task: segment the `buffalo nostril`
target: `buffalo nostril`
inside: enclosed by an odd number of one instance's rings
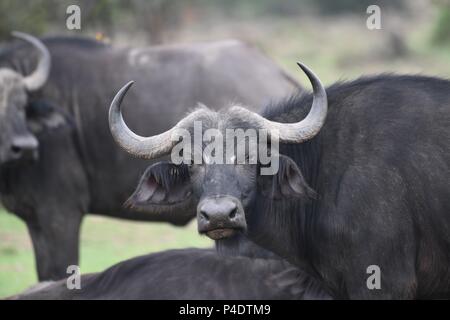
[[[207,221],[209,221],[209,217],[207,213],[203,210],[200,210],[200,215]]]
[[[234,208],[230,211],[229,216],[231,219],[235,218],[237,211],[237,207]]]
[[[13,145],[12,147],[11,145],[11,152],[16,155],[20,155],[22,151],[22,148]]]

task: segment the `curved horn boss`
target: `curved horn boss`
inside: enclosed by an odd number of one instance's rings
[[[121,111],[121,104],[127,92],[134,82],[132,80],[119,90],[111,104],[109,114],[109,123],[111,132],[116,142],[124,149],[131,154],[138,157],[148,159],[153,159],[170,153],[173,146],[177,143],[176,139],[171,139],[172,135],[180,128],[187,128],[192,126],[193,122],[203,114],[204,110],[200,109],[190,114],[175,125],[174,127],[167,131],[157,135],[149,137],[143,137],[132,132],[124,122]],[[234,107],[230,109],[230,113],[242,119],[247,119],[261,128],[267,129],[270,133],[274,129],[278,131],[280,141],[286,143],[299,143],[311,139],[319,132],[325,121],[328,105],[326,92],[324,87],[318,77],[307,67],[301,63],[298,63],[299,67],[306,73],[313,87],[313,101],[311,109],[307,116],[302,120],[296,123],[281,123],[268,120],[258,114],[241,107]]]

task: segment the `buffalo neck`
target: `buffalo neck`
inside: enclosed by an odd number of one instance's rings
[[[301,171],[308,185],[318,194],[317,199],[295,198],[275,200],[262,196],[259,192],[252,211],[249,215],[250,222],[248,232],[251,239],[263,247],[268,249],[298,266],[313,276],[318,276],[313,263],[314,259],[313,254],[313,241],[316,217],[314,213],[320,200],[320,193],[318,181],[319,168],[321,157],[321,132],[315,138],[300,144],[280,144],[280,153],[293,159]],[[300,96],[290,98],[284,103],[282,108],[275,106],[270,106],[262,113],[268,119],[286,123],[298,121],[304,118],[309,111],[312,101],[312,94],[304,94]]]

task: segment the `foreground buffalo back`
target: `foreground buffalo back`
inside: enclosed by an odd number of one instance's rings
[[[35,251],[39,280],[64,278],[67,265],[78,264],[78,246],[79,228],[83,215],[88,212],[128,219],[151,221],[164,221],[179,225],[185,225],[193,216],[180,211],[165,215],[122,208],[123,203],[132,191],[138,178],[148,163],[131,158],[114,144],[109,133],[107,119],[108,105],[117,89],[128,79],[135,79],[140,90],[131,95],[128,101],[133,107],[124,115],[138,132],[151,135],[168,128],[199,102],[220,106],[226,102],[235,101],[258,107],[272,99],[283,96],[299,88],[297,84],[257,50],[238,41],[232,41],[140,49],[118,49],[92,40],[79,38],[51,38],[42,40],[52,56],[49,78],[41,89],[29,94],[24,101],[28,128],[38,141],[38,160],[32,163],[12,162],[0,165],[0,189],[2,202],[7,209],[22,218],[27,224]],[[15,45],[6,48],[0,55],[0,65],[27,74],[34,69],[37,54],[27,45]]]
[[[323,290],[317,282],[289,264],[280,260],[262,259],[251,259],[244,257],[221,257],[212,250],[198,249],[185,249],[160,252],[124,261],[100,273],[83,275],[80,280],[80,289],[68,290],[66,280],[39,284],[33,288],[12,298],[40,300],[46,299],[59,300],[88,299],[195,299],[203,300],[220,299],[232,300],[241,299],[261,300],[266,299],[330,299],[329,295]]]

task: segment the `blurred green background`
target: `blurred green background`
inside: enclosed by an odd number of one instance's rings
[[[85,35],[120,46],[142,46],[169,43],[215,40],[229,38],[237,38],[251,43],[262,50],[307,87],[308,83],[297,69],[295,62],[299,60],[310,66],[326,84],[345,79],[352,79],[359,76],[383,72],[425,74],[450,78],[450,0],[383,1],[367,0],[258,0],[187,0],[183,1],[163,0],[146,1],[142,0],[121,1],[117,0],[80,1],[70,0],[0,0],[0,46],[10,41],[10,30],[19,30],[38,35],[50,34]],[[81,272],[100,271],[114,263],[141,254],[172,248],[212,245],[210,241],[197,235],[195,223],[186,228],[177,228],[166,225],[123,221],[89,215],[84,221],[81,239]],[[0,210],[0,298],[17,292],[36,282],[31,244],[24,224],[13,215]],[[70,31],[65,28],[66,10],[68,4],[78,4],[81,9],[81,31]],[[368,30],[366,26],[367,8],[372,3],[381,7],[381,30]]]

